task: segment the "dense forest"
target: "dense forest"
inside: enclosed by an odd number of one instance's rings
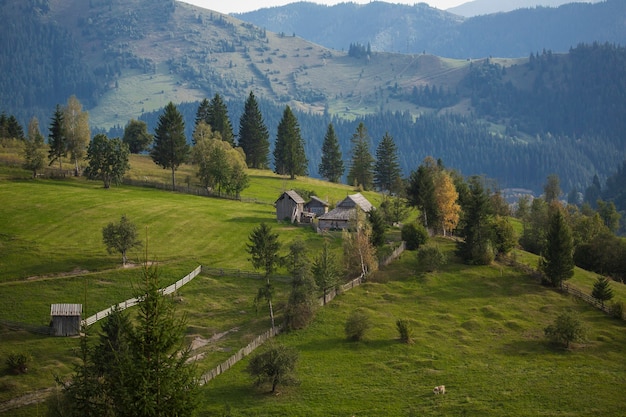
[[[401,112],[373,114],[352,120],[295,111],[305,140],[310,173],[315,177],[321,157],[321,145],[328,123],[333,122],[345,159],[349,160],[350,138],[359,123],[363,121],[375,148],[387,131],[394,138],[399,150],[401,167],[405,176],[427,156],[442,159],[465,175],[483,175],[495,179],[502,188],[523,187],[540,193],[546,177],[555,173],[561,178],[563,189],[567,192],[574,188],[583,191],[597,174],[604,181],[625,158],[626,118],[619,116],[626,114],[626,82],[621,74],[626,65],[626,50],[619,46],[594,44],[577,46],[567,56],[546,52],[535,55],[523,67],[507,69],[489,61],[475,65],[462,84],[462,90],[452,92],[435,88],[410,91],[411,100],[420,100],[436,108],[444,108],[469,95],[480,118],[439,113],[425,114],[418,118]],[[284,108],[260,97],[259,104],[273,141]],[[179,107],[187,122],[187,135],[190,139],[198,103],[184,103]],[[514,72],[535,72],[536,82],[530,86],[516,87],[513,81],[517,79],[506,74]],[[228,101],[229,112],[236,132],[243,105],[243,101]],[[150,126],[154,126],[159,115],[155,112],[141,117]],[[123,126],[119,127],[109,135],[119,135]],[[493,125],[503,126],[500,132],[494,131]]]

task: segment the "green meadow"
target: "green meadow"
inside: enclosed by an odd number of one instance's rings
[[[626,375],[626,325],[583,303],[543,286],[522,273],[506,266],[470,267],[456,260],[452,241],[435,240],[448,255],[449,262],[438,273],[421,273],[414,253],[408,251],[398,260],[371,277],[365,284],[343,294],[317,313],[314,323],[305,330],[281,335],[275,340],[297,348],[299,386],[280,387],[278,396],[254,387],[245,370],[246,359],[202,388],[198,415],[263,416],[319,416],[526,415],[569,416],[622,415]],[[313,257],[323,240],[309,227],[300,228],[276,221],[272,202],[286,189],[309,190],[335,204],[354,189],[303,177],[292,182],[264,171],[250,171],[251,185],[243,194],[244,202],[182,194],[128,186],[103,189],[101,183],[72,178],[64,180],[29,180],[27,172],[2,166],[0,175],[0,404],[13,398],[54,386],[54,376],[69,377],[76,359],[77,338],[53,338],[10,329],[1,323],[8,321],[46,327],[51,303],[83,303],[86,316],[134,296],[144,260],[156,263],[163,287],[177,281],[199,265],[246,270],[252,269],[245,249],[249,234],[260,222],[267,222],[279,235],[284,255],[291,240],[304,239]],[[211,369],[270,327],[266,306],[252,303],[261,282],[252,278],[200,275],[175,294],[176,310],[187,318],[186,338],[193,346],[199,375]],[[107,253],[102,242],[101,228],[125,215],[139,228],[144,245],[130,254],[131,267],[121,268],[121,255]],[[547,344],[542,331],[562,311],[574,311],[587,327],[587,340],[565,351]],[[348,313],[359,307],[367,310],[373,325],[363,342],[348,342],[343,331]],[[168,171],[158,169],[144,157],[133,157],[131,177],[168,182]],[[3,368],[6,354],[23,351],[32,357],[28,374],[13,376]],[[395,320],[408,318],[413,330],[414,344],[399,343]],[[277,313],[279,318],[289,293],[289,282],[275,279]],[[45,415],[44,402],[0,413],[13,416]],[[590,289],[596,276],[578,269],[571,282],[583,289]],[[516,260],[536,266],[536,257],[516,250]],[[433,396],[432,386],[446,384],[447,395]],[[624,287],[613,284],[616,299],[626,301]],[[177,180],[193,175],[192,167],[183,166]],[[365,194],[376,206],[381,200],[374,194]],[[339,252],[340,238],[334,234],[332,244]]]

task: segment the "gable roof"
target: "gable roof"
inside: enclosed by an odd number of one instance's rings
[[[82,304],[51,304],[51,316],[80,316],[82,313]]]
[[[310,196],[311,200],[305,205],[309,205],[312,203],[317,203],[321,205],[326,207],[329,206],[328,202],[325,201],[315,196]]]
[[[353,208],[357,206],[365,212],[369,212],[374,206],[360,193],[356,193],[348,196],[337,205],[337,207],[348,208]]]
[[[283,198],[285,194],[291,198],[295,203],[300,204],[304,204],[305,202],[303,198],[295,191],[294,190],[290,190],[282,193],[281,196],[275,201],[277,202]]]

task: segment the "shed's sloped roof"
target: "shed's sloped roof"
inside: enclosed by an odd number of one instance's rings
[[[51,304],[51,316],[80,316],[82,313],[82,304]]]
[[[293,190],[288,190],[290,191],[286,191],[275,201],[278,201],[282,199],[285,194],[287,194],[295,203],[300,204],[304,204],[305,202],[303,198],[295,191]]]
[[[371,203],[360,193],[356,193],[348,196],[338,204],[338,207],[351,208],[357,206],[365,212],[369,212],[373,207]]]
[[[336,208],[323,215],[318,217],[318,219],[323,220],[328,220],[333,221],[337,220],[344,221],[349,221],[355,219],[355,212],[354,208],[336,207]]]
[[[315,196],[310,196],[311,200],[305,205],[310,205],[313,203],[317,203],[321,205],[326,207],[329,206],[328,202],[325,201]]]

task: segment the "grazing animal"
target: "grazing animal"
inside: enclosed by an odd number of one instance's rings
[[[439,385],[441,386],[435,386],[433,390],[433,393],[437,395],[438,394],[445,394],[445,386],[443,385]]]

